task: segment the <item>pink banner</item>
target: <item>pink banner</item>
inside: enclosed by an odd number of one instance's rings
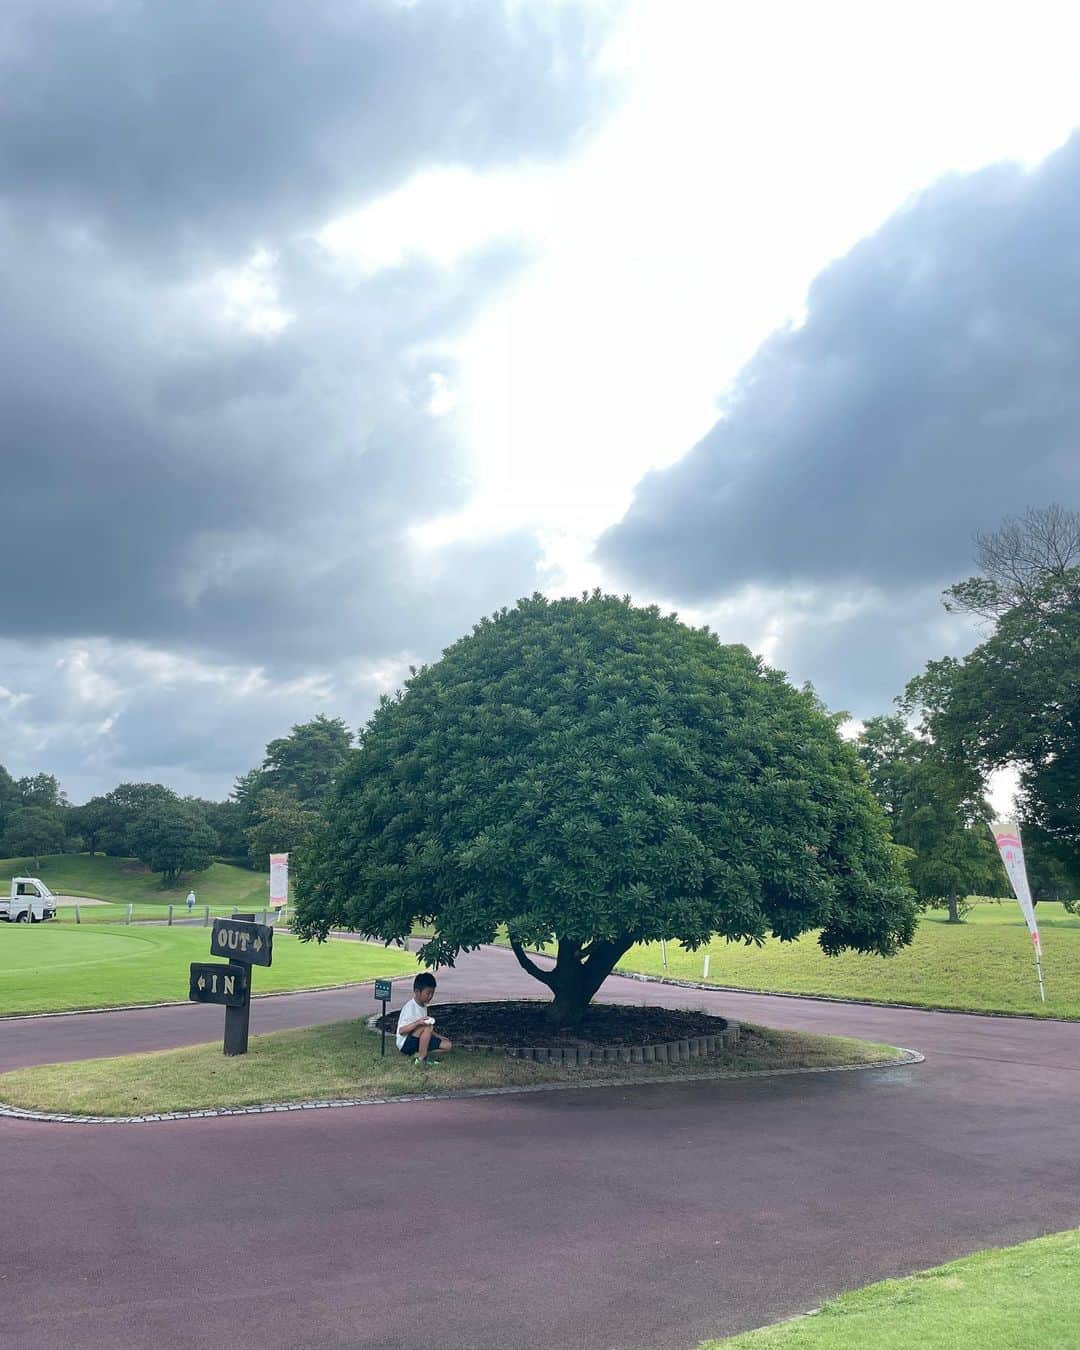
[[[1009,820],[998,820],[991,822],[990,827],[1010,881],[1035,945],[1039,946],[1038,929],[1027,876],[1022,842],[1017,822]]]
[[[1022,841],[1018,824],[1013,820],[996,820],[990,823],[990,827],[1014,892],[1019,904],[1033,942],[1040,995],[1045,1002],[1045,994],[1041,965],[1041,947],[1038,927],[1027,875]]]
[[[270,906],[276,908],[284,907],[287,903],[288,893],[288,853],[270,854]]]

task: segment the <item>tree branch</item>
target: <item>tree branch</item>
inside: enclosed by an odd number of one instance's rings
[[[558,938],[558,951],[557,962],[561,963],[579,960],[584,952],[579,941]]]
[[[598,941],[594,939],[590,945],[592,949],[588,958],[583,964],[585,973],[586,987],[590,989],[589,997],[596,993],[618,961],[634,943],[634,937],[627,935],[613,941]]]
[[[553,988],[553,983],[549,972],[543,970],[530,959],[521,944],[511,935],[509,939],[511,948],[519,964],[526,973],[542,982],[549,988]]]
[[[618,961],[634,943],[634,936],[625,935],[615,940],[600,940],[594,939],[589,945],[587,967],[594,964],[599,965],[609,960],[613,962]]]

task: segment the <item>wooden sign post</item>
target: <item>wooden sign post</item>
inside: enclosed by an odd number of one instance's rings
[[[193,1001],[222,1004],[226,1008],[223,1050],[226,1055],[247,1054],[250,1016],[251,969],[255,964],[268,967],[272,964],[273,928],[253,922],[255,916],[246,914],[232,919],[214,919],[210,954],[227,957],[227,964],[192,963],[190,967],[189,998]]]

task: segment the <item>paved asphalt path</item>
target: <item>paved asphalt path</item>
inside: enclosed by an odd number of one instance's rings
[[[67,1126],[0,1120],[0,1343],[12,1350],[204,1350],[331,1350],[689,1350],[702,1338],[761,1324],[810,1308],[838,1289],[913,1270],[977,1249],[1080,1224],[1080,1025],[975,1017],[666,988],[612,977],[601,995],[608,1000],[696,1006],[776,1026],[853,1034],[920,1049],[926,1064],[889,1070],[583,1091],[127,1126]],[[193,1006],[0,1024],[0,1066],[180,1044],[220,1035],[220,1010]],[[255,1030],[310,1024],[371,1009],[370,988],[260,1000],[252,1010]],[[440,977],[440,997],[495,997],[537,992],[505,953],[485,948]]]

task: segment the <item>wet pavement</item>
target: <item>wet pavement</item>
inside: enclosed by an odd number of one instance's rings
[[[136,1125],[71,1126],[0,1120],[0,1216],[5,1258],[0,1274],[0,1342],[17,1350],[143,1350],[150,1346],[277,1350],[370,1347],[375,1350],[690,1350],[698,1341],[807,1310],[835,1291],[1080,1223],[1080,1025],[926,1012],[650,985],[612,976],[601,999],[700,1008],[773,1026],[855,1035],[920,1050],[927,1062],[895,1069],[607,1089]],[[0,1022],[0,1067],[188,1044],[221,1036],[221,1009],[191,1006]],[[313,1024],[375,1011],[370,986],[257,1000],[252,1009],[252,1032]],[[504,951],[484,948],[440,976],[440,1000],[543,994]]]

